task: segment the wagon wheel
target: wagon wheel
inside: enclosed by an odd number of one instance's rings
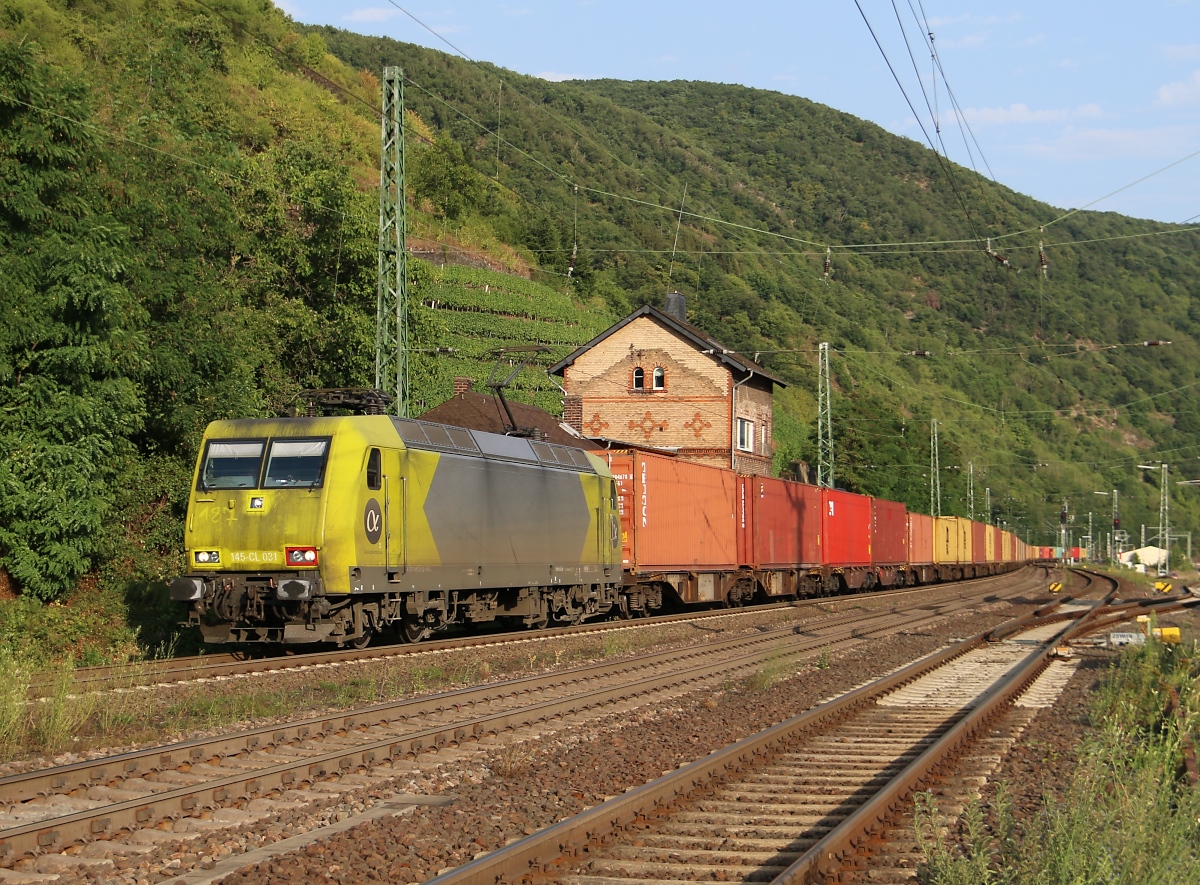
[[[354,649],[359,650],[365,649],[369,644],[373,636],[373,631],[366,629],[362,635],[348,641],[347,645]]]

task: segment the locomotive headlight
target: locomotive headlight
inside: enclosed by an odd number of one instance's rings
[[[285,561],[289,566],[310,568],[318,566],[318,553],[316,547],[287,547],[285,550]]]
[[[194,554],[194,559],[197,564],[209,565],[220,563],[220,552],[215,551],[196,551]]]

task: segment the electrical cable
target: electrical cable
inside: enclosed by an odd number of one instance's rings
[[[1200,149],[1189,154],[1114,190],[1077,208],[1072,209],[1045,223],[1036,228],[1030,228],[1001,235],[991,238],[996,240],[1005,239],[1036,231],[1040,232],[1043,228],[1060,222],[1070,217],[1156,176],[1200,155]]]
[[[515,91],[533,107],[537,108],[577,135],[594,143],[624,167],[630,170],[665,194],[667,192],[665,188],[647,177],[644,173],[627,163],[616,154],[573,126],[567,121],[552,113],[544,107],[513,88],[510,83],[510,90]],[[788,236],[772,231],[726,221],[718,217],[679,212],[680,219],[685,214],[689,217],[733,227],[751,232],[769,235],[814,246],[826,245],[819,243]],[[1200,151],[1193,154],[1126,185],[1077,209],[1072,210],[1044,225],[1042,227],[1056,223],[1075,213],[1083,210],[1140,183],[1197,155]],[[487,70],[484,66],[466,53],[457,46],[435,30],[427,25],[406,9],[393,0],[388,0],[389,3],[411,19],[428,32],[443,42],[466,60],[483,70]],[[887,57],[861,7],[856,0],[856,4],[876,43],[904,96],[907,104],[917,119],[927,140],[933,145],[932,141],[916,113],[914,108]],[[379,111],[360,97],[305,65],[298,63],[304,70],[343,94],[365,106],[378,117]],[[618,199],[623,199],[663,211],[668,211],[676,215],[674,208],[664,205],[638,200],[609,192],[584,186],[585,191]],[[228,23],[275,52],[282,52],[278,48],[274,47],[247,31],[239,24],[231,20],[201,0],[189,0],[208,10]],[[496,135],[498,139],[498,148],[500,141],[498,131],[493,132],[485,126],[449,103],[414,82],[406,75],[406,80],[410,83],[459,113],[465,118],[469,120],[485,132]],[[554,170],[537,160],[531,155],[508,142],[502,142],[517,150],[524,156],[569,184],[577,184],[572,179]],[[978,243],[982,239],[976,235],[973,239],[965,240],[923,241],[913,241],[911,245],[928,245]],[[868,249],[876,246],[902,246],[910,244],[899,242],[895,243],[871,244],[854,244],[834,245],[830,247],[841,249]],[[955,106],[961,113],[961,109],[950,87],[940,60],[929,43],[931,53],[937,61],[939,71],[947,88],[947,92]],[[993,181],[995,181],[995,177],[969,125],[964,116],[962,117],[976,145]],[[1008,238],[1023,233],[1029,233],[1034,229],[1030,228],[1024,231],[1014,232],[998,235],[991,238],[995,240]],[[1132,238],[1154,235],[1158,233],[1170,233],[1174,231],[1166,231],[1135,235],[1128,235]],[[918,1],[921,6],[921,14],[928,28],[928,21],[922,4]],[[429,144],[429,140],[420,133],[414,133],[422,140]],[[960,196],[960,202],[970,221],[969,213]],[[1104,241],[1108,238],[1102,238],[1082,242],[1099,242]],[[957,194],[957,187],[952,176],[950,176],[952,184]],[[908,47],[907,35],[901,24],[902,33],[905,33],[905,42]],[[505,81],[500,77],[502,90]],[[525,198],[509,188],[510,192]],[[912,58],[911,47],[909,47],[910,58]],[[549,211],[544,207],[538,206],[544,211]],[[970,252],[976,250],[960,250],[964,252]],[[910,7],[912,0],[908,0]],[[924,95],[924,88],[922,84],[922,90]],[[893,0],[893,8],[896,4]],[[889,254],[900,254],[898,253],[885,253]],[[935,154],[939,153],[934,149]],[[928,97],[926,103],[928,107]],[[943,152],[945,147],[943,142]]]
[[[930,145],[963,210],[972,233],[978,243],[979,239],[978,231],[955,178],[950,168],[937,150],[916,110],[866,14],[862,7],[860,0],[853,0],[858,10],[885,62],[903,96],[905,101]]]

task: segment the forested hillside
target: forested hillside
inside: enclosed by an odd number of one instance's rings
[[[305,29],[351,66],[377,70],[390,63],[405,67],[408,104],[426,121],[454,137],[475,169],[513,191],[546,228],[525,231],[521,241],[548,274],[571,271],[577,290],[602,296],[618,313],[676,287],[690,296],[691,318],[732,347],[754,355],[793,384],[780,398],[778,462],[814,459],[815,348],[824,339],[835,346],[834,432],[839,484],[929,509],[930,419],[940,420],[943,512],[967,513],[967,465],[975,465],[978,514],[986,487],[992,489],[994,517],[1018,527],[1035,542],[1051,543],[1063,497],[1069,498],[1076,536],[1092,509],[1103,527],[1109,505],[1092,492],[1120,489],[1126,529],[1157,523],[1158,478],[1136,470],[1138,461],[1167,459],[1178,476],[1200,476],[1200,380],[1196,334],[1200,327],[1200,236],[1195,229],[1047,206],[955,165],[949,171],[930,150],[866,122],[798,97],[728,85],[599,81],[549,83],[421,48],[323,27]],[[1200,513],[1192,491],[1174,489],[1174,526],[1192,526]],[[1170,347],[1143,348],[1146,340],[1172,340]],[[1125,182],[1102,182],[1098,194]]]
[[[815,344],[833,342],[838,484],[928,508],[929,419],[941,421],[943,511],[965,513],[966,463],[975,463],[977,489],[992,488],[995,516],[1045,544],[1065,495],[1080,521],[1108,506],[1092,491],[1120,488],[1126,528],[1157,521],[1157,478],[1134,467],[1154,457],[1171,461],[1176,478],[1200,476],[1198,234],[1103,213],[1063,214],[956,167],[953,184],[930,151],[857,119],[791,96],[707,83],[544,82],[402,43],[298,25],[261,0],[128,0],[124,3],[0,0],[0,594],[24,597],[0,608],[0,629],[32,617],[32,599],[105,600],[93,624],[55,633],[73,653],[98,654],[99,636],[122,636],[121,605],[130,605],[143,642],[158,642],[173,616],[159,583],[179,567],[182,510],[198,436],[212,418],[283,413],[303,387],[370,384],[373,379],[379,78],[384,63],[405,66],[411,235],[450,254],[465,250],[514,275],[413,261],[414,400],[431,407],[449,395],[454,374],[483,375],[492,346],[519,339],[549,343],[553,359],[630,309],[675,287],[687,294],[693,320],[733,348],[754,354],[793,385],[777,400],[778,462],[814,459]],[[558,392],[536,370],[525,371],[518,394],[553,408]],[[1200,528],[1196,490],[1179,491],[1172,507],[1177,527]],[[1124,347],[1148,339],[1172,339],[1170,348]],[[982,251],[989,235],[1010,269]],[[1046,242],[1048,273],[1038,273],[1038,240]]]

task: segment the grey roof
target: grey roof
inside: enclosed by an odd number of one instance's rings
[[[628,316],[577,349],[562,360],[548,368],[548,373],[561,375],[577,358],[605,339],[640,317],[651,317],[693,344],[700,350],[708,353],[737,372],[758,375],[782,387],[786,386],[786,382],[746,357],[729,351],[725,346],[700,329],[650,305],[643,305]]]
[[[493,396],[467,390],[423,414],[420,420],[493,433],[504,434],[507,429],[506,418],[497,399]],[[564,429],[558,418],[533,405],[510,400],[509,405],[520,428],[540,430],[544,440],[562,445],[585,449],[595,449],[599,447],[583,438],[573,436]]]

